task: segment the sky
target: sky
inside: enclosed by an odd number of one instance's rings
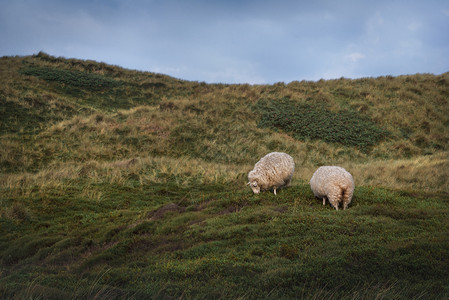
[[[398,0],[277,0],[273,1],[255,0],[76,0],[0,0],[0,56],[32,55],[42,51],[52,56],[100,61],[129,69],[161,73],[185,80],[213,83],[238,83],[261,84],[307,80],[393,76],[421,73],[441,74],[449,71],[449,0],[406,1]]]

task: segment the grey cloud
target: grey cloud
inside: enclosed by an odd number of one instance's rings
[[[170,75],[189,80],[236,83],[245,82],[258,83],[299,80],[315,80],[323,78],[374,76],[422,72],[441,73],[449,70],[449,40],[446,36],[449,28],[449,3],[442,1],[415,2],[369,1],[207,1],[203,0],[191,1],[137,1],[121,0],[107,1],[5,0],[0,13],[0,36],[4,42],[0,46],[0,55],[28,55],[43,50],[53,55],[98,60],[134,69],[161,72],[166,72]]]

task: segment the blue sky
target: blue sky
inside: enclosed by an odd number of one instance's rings
[[[31,55],[43,51],[51,55],[69,58],[90,59],[133,69],[167,74],[182,79],[207,82],[264,84],[268,83],[341,78],[353,78],[422,73],[440,74],[449,71],[449,0],[408,1],[390,0],[295,1],[289,0],[263,1],[247,0],[235,1],[193,0],[151,0],[147,1],[115,0],[68,1],[46,0],[0,0],[0,56]]]

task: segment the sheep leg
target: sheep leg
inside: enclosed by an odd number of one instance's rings
[[[273,188],[274,194],[275,196],[276,194],[276,187]]]
[[[327,198],[323,197],[323,207],[325,205],[326,199]]]

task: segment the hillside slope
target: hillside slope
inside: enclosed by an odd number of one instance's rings
[[[392,77],[291,82],[271,85],[226,85],[184,81],[160,74],[134,71],[92,61],[58,58],[40,52],[32,57],[0,57],[0,294],[7,298],[184,298],[404,298],[447,298],[449,294],[449,220],[449,73],[438,75],[422,74]],[[338,213],[314,198],[307,183],[316,168],[324,164],[339,164],[352,173],[357,187],[350,209]],[[275,196],[267,192],[256,196],[245,186],[248,172],[259,158],[271,151],[284,151],[293,156],[297,165],[292,185]]]
[[[447,165],[446,157],[449,145],[449,74],[372,78],[354,80],[342,79],[338,80],[254,86],[244,85],[210,85],[179,80],[158,74],[130,71],[101,63],[55,58],[41,53],[31,57],[2,58],[0,100],[2,104],[0,126],[2,149],[0,166],[2,172],[36,172],[51,166],[70,163],[107,162],[125,159],[155,157],[185,158],[231,165],[245,165],[244,169],[267,152],[276,150],[289,152],[306,169],[297,176],[306,180],[315,166],[325,164],[343,164],[357,172],[359,183],[432,190],[448,190],[447,172],[441,172]],[[386,176],[373,178],[365,172],[366,164],[372,164],[385,170]],[[404,162],[396,166],[392,161],[398,159]],[[433,165],[436,160],[439,169],[436,173]],[[427,174],[422,182],[419,173]]]

